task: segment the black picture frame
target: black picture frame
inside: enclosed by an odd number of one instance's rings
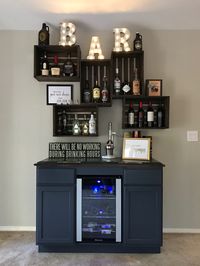
[[[162,96],[162,79],[147,79],[146,82],[146,92],[147,96],[153,96],[151,97],[158,96]]]
[[[73,85],[71,84],[47,84],[47,93],[46,91],[47,99],[47,105],[64,105],[71,104],[73,100]]]

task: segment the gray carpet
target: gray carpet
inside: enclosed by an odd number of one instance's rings
[[[7,266],[31,266],[33,265],[38,266],[42,265],[65,266],[63,265],[72,266],[149,266],[200,266],[200,234],[164,234],[164,245],[161,254],[96,254],[58,253],[38,253],[35,243],[35,234],[32,232],[0,232],[0,265]]]

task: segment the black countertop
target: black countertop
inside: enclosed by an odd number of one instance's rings
[[[86,158],[81,158],[75,159],[77,158],[59,159],[52,159],[48,158],[33,164],[36,166],[44,166],[48,167],[55,166],[64,166],[68,167],[72,166],[76,167],[78,166],[82,167],[87,166],[116,166],[126,166],[130,165],[135,166],[139,165],[148,166],[155,166],[157,165],[164,166],[164,164],[154,159],[148,160],[150,161],[138,160],[123,160],[122,158],[102,159],[94,159],[90,158],[84,159]]]

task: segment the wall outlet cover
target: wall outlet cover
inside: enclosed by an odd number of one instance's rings
[[[187,141],[192,142],[197,142],[198,140],[198,131],[196,130],[192,130],[194,131],[187,131]]]

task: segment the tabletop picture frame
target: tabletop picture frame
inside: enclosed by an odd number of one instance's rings
[[[146,88],[147,96],[162,96],[162,80],[160,79],[147,79],[146,82]]]
[[[47,84],[47,105],[64,105],[71,104],[73,100],[73,85],[69,84]]]
[[[123,148],[122,159],[125,160],[150,160],[150,138],[124,138],[123,141]]]

